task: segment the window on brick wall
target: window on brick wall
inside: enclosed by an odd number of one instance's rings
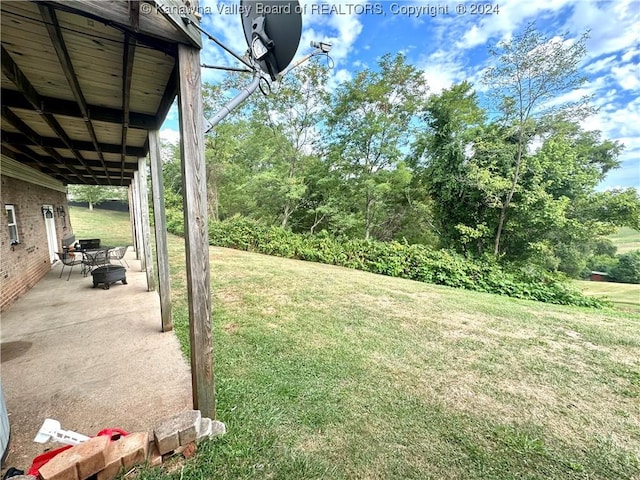
[[[7,218],[7,223],[10,240],[11,244],[14,245],[19,243],[18,227],[16,218],[15,209],[15,205],[5,205],[6,214]]]

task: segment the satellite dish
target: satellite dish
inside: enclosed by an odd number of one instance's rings
[[[278,74],[285,70],[295,55],[300,41],[302,28],[301,10],[298,0],[240,0],[240,9],[244,33],[251,55],[263,71],[269,74],[272,80],[276,80]]]

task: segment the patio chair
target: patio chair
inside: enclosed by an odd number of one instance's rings
[[[88,251],[83,253],[84,258],[82,262],[83,262],[83,270],[85,276],[94,268],[105,265],[109,264],[108,250],[104,249],[100,249],[102,250]]]
[[[73,266],[83,264],[83,255],[80,253],[65,252],[61,253],[56,251],[56,254],[62,263],[62,269],[60,273],[59,278],[62,276],[65,266],[70,267],[68,276],[67,281],[69,281]]]
[[[110,250],[108,256],[110,260],[116,260],[120,262],[120,264],[124,266],[122,262],[126,263],[126,268],[129,268],[128,262],[124,258],[125,255],[128,247],[124,246],[122,247],[116,247]]]

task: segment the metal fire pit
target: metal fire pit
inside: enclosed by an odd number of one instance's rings
[[[91,272],[93,279],[93,288],[97,287],[101,283],[103,284],[103,288],[106,290],[110,288],[110,284],[120,281],[124,284],[127,284],[125,267],[111,264],[96,268]]]

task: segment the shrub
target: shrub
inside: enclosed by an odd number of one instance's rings
[[[618,263],[611,269],[610,274],[613,280],[617,282],[625,283],[640,284],[640,250],[636,250],[620,255],[618,259]]]
[[[471,260],[453,251],[439,250],[423,245],[409,245],[396,242],[383,242],[357,239],[339,240],[326,233],[315,235],[293,233],[278,226],[266,226],[258,221],[238,216],[209,224],[209,238],[212,245],[259,252],[265,254],[348,267],[374,273],[471,290],[502,294],[518,298],[561,304],[594,307],[603,306],[602,301],[585,296],[568,285],[563,275],[549,273],[538,267],[524,266],[508,270],[490,257],[479,260]]]

